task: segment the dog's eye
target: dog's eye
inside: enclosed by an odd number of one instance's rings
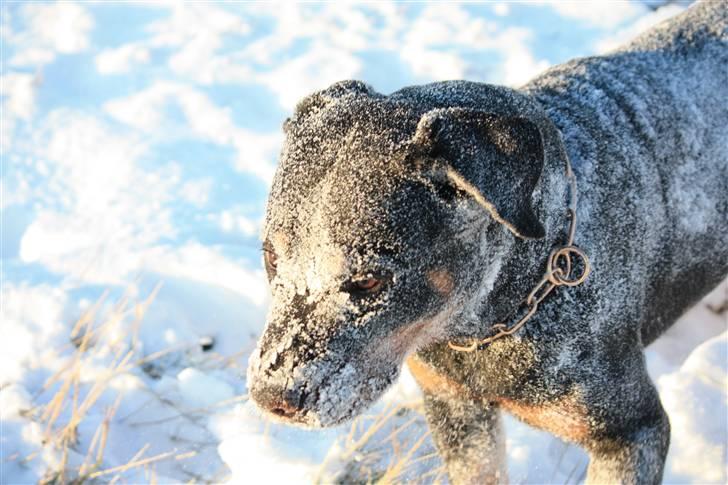
[[[367,279],[355,281],[353,283],[356,288],[360,290],[367,291],[371,291],[376,289],[383,282],[375,278],[367,278]]]
[[[264,263],[265,267],[268,277],[269,281],[275,277],[277,270],[277,257],[274,251],[268,246],[264,246],[263,249]]]
[[[364,276],[359,276],[353,278],[345,284],[344,289],[346,292],[358,295],[366,295],[375,293],[382,289],[383,286],[386,281],[386,277],[377,275],[368,275]]]

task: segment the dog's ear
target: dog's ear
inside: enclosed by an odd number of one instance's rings
[[[532,194],[542,172],[544,161],[543,143],[540,131],[534,123],[519,117],[506,117],[477,110],[461,108],[434,109],[423,115],[419,122],[412,142],[418,152],[428,158],[444,161],[447,180],[456,190],[466,192],[490,212],[495,219],[503,224],[518,237],[525,239],[539,239],[545,236],[544,227],[535,215],[532,205]]]

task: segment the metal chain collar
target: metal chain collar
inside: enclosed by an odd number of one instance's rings
[[[591,271],[591,264],[585,252],[574,245],[577,218],[576,213],[577,194],[576,189],[576,177],[572,170],[570,162],[567,156],[566,160],[567,170],[567,177],[570,185],[570,202],[567,211],[570,223],[567,244],[555,247],[548,256],[546,273],[522,303],[509,314],[507,320],[512,320],[519,309],[526,309],[525,314],[510,326],[505,323],[496,323],[491,327],[497,330],[497,334],[481,339],[475,339],[468,345],[459,345],[448,341],[449,348],[461,352],[473,352],[482,346],[502,337],[513,334],[521,328],[536,312],[540,303],[558,286],[574,287],[584,283]],[[575,266],[573,259],[574,255],[581,259],[584,265],[581,274],[572,275],[572,270]]]

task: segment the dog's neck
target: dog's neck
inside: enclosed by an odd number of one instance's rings
[[[560,133],[545,115],[539,121],[544,135],[545,159],[543,172],[533,196],[534,205],[538,216],[546,228],[546,236],[539,240],[525,240],[519,238],[502,226],[495,230],[500,249],[498,255],[488,254],[485,248],[482,257],[492,259],[485,261],[480,290],[473,293],[469,315],[454,322],[453,333],[457,339],[467,338],[482,339],[494,334],[493,326],[497,323],[512,324],[506,319],[513,315],[529,294],[543,277],[549,255],[553,248],[567,243],[570,219],[568,212],[570,196],[569,180],[567,176],[568,161]],[[493,236],[492,231],[483,247],[493,247]]]

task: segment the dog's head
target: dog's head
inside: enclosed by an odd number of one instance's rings
[[[544,231],[531,206],[531,196],[543,167],[543,148],[538,128],[525,119],[494,115],[469,108],[437,107],[412,95],[384,97],[359,82],[342,82],[304,99],[284,127],[287,137],[269,199],[264,231],[264,256],[273,294],[266,329],[249,364],[248,383],[253,400],[266,411],[286,421],[312,426],[331,426],[352,417],[374,402],[397,376],[407,354],[425,345],[447,340],[453,320],[466,317],[469,300],[485,297],[498,273],[503,254],[515,238],[541,238]]]

